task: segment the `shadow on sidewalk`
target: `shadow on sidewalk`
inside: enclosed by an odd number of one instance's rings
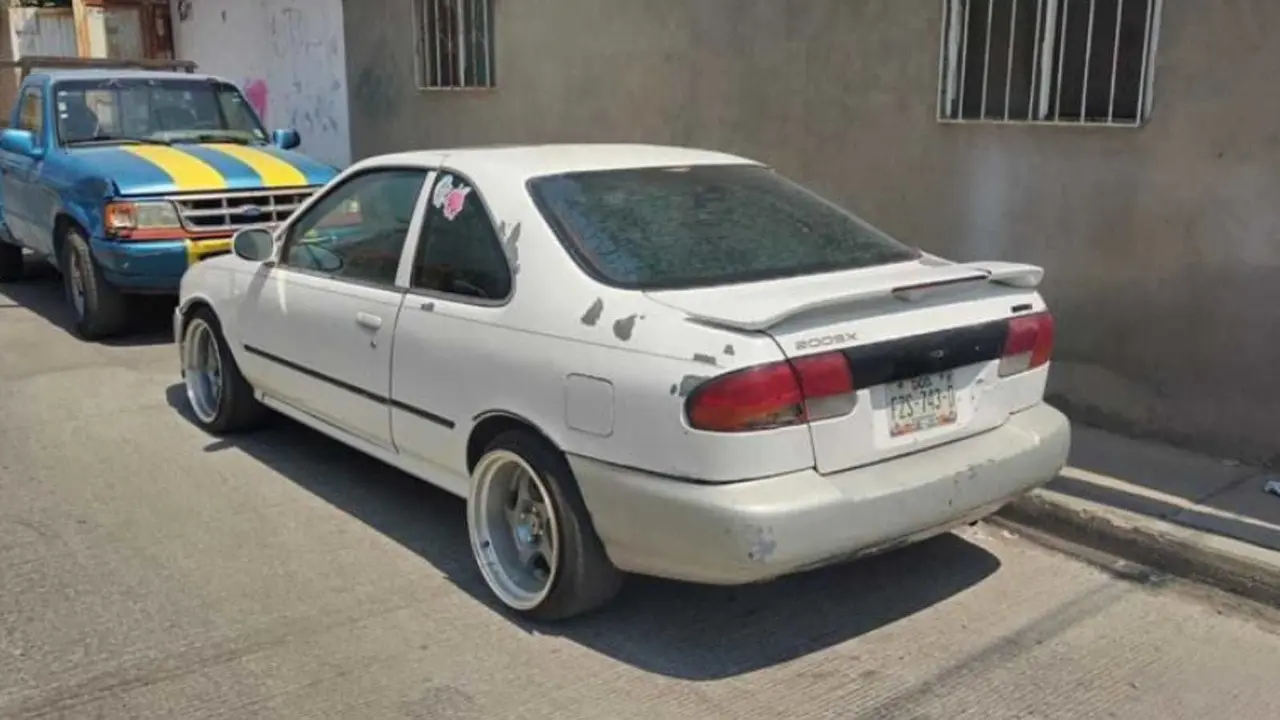
[[[1264,493],[1264,471],[1146,441],[1136,440],[1077,425],[1074,436],[1069,469],[1048,485],[1049,489],[1081,499],[1163,520],[1192,529],[1238,539],[1266,549],[1280,551],[1280,497]]]
[[[736,676],[818,652],[908,617],[969,589],[1000,569],[996,556],[950,533],[930,541],[857,562],[830,567],[764,584],[734,588],[701,586],[639,577],[630,577],[620,596],[602,611],[564,623],[543,626],[512,619],[524,631],[555,635],[648,672],[680,679],[703,681]],[[463,501],[289,420],[278,416],[270,427],[253,434],[227,439],[210,439],[206,453],[237,447],[299,486],[418,555],[456,585],[496,613],[511,617],[497,606],[475,568],[465,526]],[[190,421],[184,388],[180,383],[167,389],[168,403]],[[851,677],[878,669],[851,669]]]
[[[29,259],[22,281],[0,285],[0,292],[14,304],[3,307],[22,307],[38,315],[51,324],[71,334],[72,310],[68,305],[61,277],[53,267],[44,262]],[[131,296],[129,326],[122,335],[97,342],[102,345],[114,347],[133,347],[164,344],[173,342],[171,319],[176,300],[166,296]]]

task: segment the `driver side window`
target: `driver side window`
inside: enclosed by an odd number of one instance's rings
[[[25,130],[32,132],[37,144],[42,143],[43,121],[43,113],[42,92],[35,88],[30,88],[25,91],[21,101],[18,129]]]
[[[393,285],[413,214],[428,172],[420,169],[370,170],[348,180],[319,201],[291,226],[282,255],[281,266],[322,274],[332,278],[379,285]]]

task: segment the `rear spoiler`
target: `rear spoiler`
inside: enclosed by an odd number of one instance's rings
[[[892,298],[905,302],[916,302],[937,291],[980,283],[989,283],[1029,290],[1038,287],[1044,276],[1044,268],[1026,264],[1002,262],[981,262],[977,263],[960,263],[934,264],[918,274],[919,282],[906,282],[901,284],[864,286],[785,307],[769,315],[747,318],[689,312],[692,320],[701,324],[741,331],[764,331],[789,319],[818,310]]]

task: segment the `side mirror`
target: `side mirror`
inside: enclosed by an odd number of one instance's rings
[[[274,253],[274,238],[272,232],[262,227],[252,227],[239,230],[232,238],[232,248],[235,255],[245,260],[253,262],[264,262],[270,259]]]
[[[294,129],[277,129],[272,131],[271,136],[271,140],[272,144],[284,150],[291,150],[299,146],[301,142],[300,134]]]
[[[35,137],[31,131],[13,128],[6,128],[0,135],[0,148],[6,151],[37,159],[43,156],[43,148],[36,146]]]

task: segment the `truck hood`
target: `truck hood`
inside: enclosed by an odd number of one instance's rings
[[[337,169],[295,152],[286,151],[272,146],[222,143],[184,143],[172,145],[120,145],[73,148],[67,152],[83,174],[100,176],[114,183],[121,195],[129,196],[300,187],[324,184],[338,174]]]

